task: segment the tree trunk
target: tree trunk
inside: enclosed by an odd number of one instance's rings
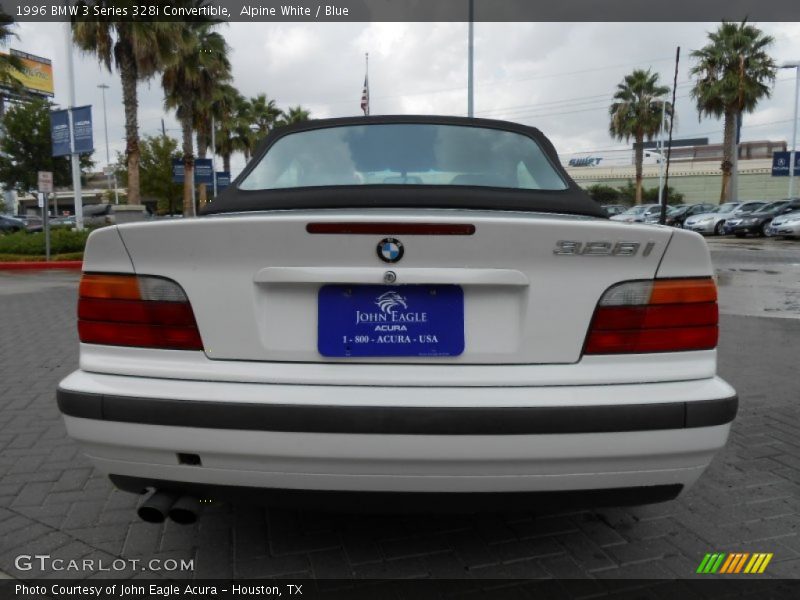
[[[642,205],[643,170],[643,159],[644,155],[643,148],[643,134],[637,132],[635,143],[635,182],[636,186],[635,197],[635,205]]]
[[[721,164],[722,176],[722,182],[720,196],[720,203],[731,200],[730,196],[731,192],[731,177],[733,162],[733,155],[735,143],[735,115],[733,111],[725,111],[724,120],[723,160]]]
[[[194,179],[194,161],[192,139],[192,120],[191,115],[184,117],[181,122],[183,139],[184,180],[183,197],[183,213],[184,217],[189,217],[194,215],[193,179]]]
[[[208,140],[204,131],[198,129],[196,136],[197,140],[198,158],[203,159],[207,157]],[[203,183],[198,185],[199,199],[199,205],[204,206],[208,201],[207,184]]]
[[[230,153],[227,153],[223,154],[223,169],[225,172],[230,173],[230,167],[231,155]]]
[[[137,86],[138,74],[136,64],[132,54],[132,49],[123,47],[120,53],[120,61],[119,65],[122,87],[125,118],[126,149],[128,185],[127,200],[128,204],[141,205],[139,168],[140,156],[138,133],[138,107]]]

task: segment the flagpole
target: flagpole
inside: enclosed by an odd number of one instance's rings
[[[474,0],[469,0],[468,47],[468,83],[467,106],[467,116],[471,118],[474,117],[474,84],[473,80],[474,62]]]

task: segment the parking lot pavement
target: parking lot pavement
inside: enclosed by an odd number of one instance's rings
[[[749,238],[740,239],[728,237],[708,237],[708,241],[714,263],[720,294],[719,304],[721,313],[748,316],[763,316],[800,318],[800,242],[792,240]]]
[[[163,576],[174,577],[269,577],[278,576],[332,578],[368,577],[503,578],[553,577],[589,579],[580,584],[587,594],[606,578],[692,577],[705,552],[770,552],[775,554],[764,576],[795,577],[800,573],[800,415],[796,360],[800,353],[800,320],[726,314],[721,318],[720,371],[739,391],[741,402],[729,445],[685,498],[659,505],[538,514],[530,511],[480,515],[361,516],[219,505],[208,507],[193,526],[141,523],[135,516],[136,497],[115,490],[107,480],[92,469],[66,434],[53,397],[57,381],[76,367],[75,278],[59,274],[0,276],[0,562],[0,570],[17,577]],[[45,553],[56,559],[102,559],[107,566],[116,558],[139,559],[143,562],[118,572],[41,570],[35,563],[29,571],[16,568],[15,557]],[[194,570],[180,573],[157,572],[150,559],[194,560]],[[717,268],[732,268],[720,243],[712,241]],[[737,278],[726,285],[736,290]]]

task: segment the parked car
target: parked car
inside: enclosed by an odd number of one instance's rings
[[[15,215],[13,218],[23,222],[25,225],[25,230],[29,232],[35,232],[42,231],[42,220],[40,216],[36,215]]]
[[[684,228],[693,231],[703,234],[724,235],[724,231],[725,221],[733,216],[734,212],[743,204],[739,202],[728,202],[720,205],[707,212],[689,217],[684,221]]]
[[[107,203],[100,204],[88,205],[83,205],[83,219],[85,227],[99,227],[108,225],[139,221],[145,220],[151,217],[146,205],[118,205]]]
[[[768,203],[747,215],[730,219],[725,226],[726,233],[733,234],[737,237],[744,237],[748,234],[753,234],[761,236],[766,236],[770,227],[770,223],[775,217],[800,209],[800,199],[786,200]]]
[[[5,215],[0,215],[0,233],[11,233],[25,230],[25,223],[18,219]]]
[[[771,222],[767,232],[768,235],[773,236],[800,238],[800,209],[795,211],[775,217]]]
[[[633,222],[644,223],[648,217],[660,212],[660,204],[644,204],[630,207],[625,211],[609,218],[614,221]]]
[[[706,203],[698,203],[696,204],[690,204],[676,205],[673,211],[668,214],[666,220],[666,225],[677,227],[683,227],[684,220],[691,216],[707,212],[715,207],[715,205]]]
[[[49,220],[50,226],[75,227],[76,225],[76,218],[73,214],[69,216],[64,216],[54,217]]]
[[[568,177],[552,145],[538,129],[504,121],[435,116],[380,116],[313,120],[274,130],[233,184],[207,206],[199,218],[132,223],[95,230],[87,241],[78,301],[79,368],[59,383],[57,400],[69,435],[82,445],[90,461],[124,491],[151,491],[138,510],[145,520],[190,522],[199,508],[197,498],[226,499],[263,491],[269,503],[323,496],[327,507],[401,494],[405,505],[439,492],[458,496],[451,502],[462,507],[491,495],[556,492],[580,497],[583,503],[643,503],[673,498],[692,485],[724,445],[737,409],[736,391],[716,375],[717,293],[709,251],[702,237],[689,231],[615,222]]]
[[[762,207],[768,203],[767,201],[748,201],[744,202],[734,211],[733,218],[740,217],[746,214],[752,213],[754,211]]]
[[[619,214],[626,211],[628,207],[624,205],[603,205],[604,209],[609,216],[610,217]]]

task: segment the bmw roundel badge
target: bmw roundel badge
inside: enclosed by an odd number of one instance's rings
[[[402,259],[404,252],[403,244],[398,240],[394,238],[385,238],[377,244],[377,256],[383,261],[389,263],[395,263]]]

